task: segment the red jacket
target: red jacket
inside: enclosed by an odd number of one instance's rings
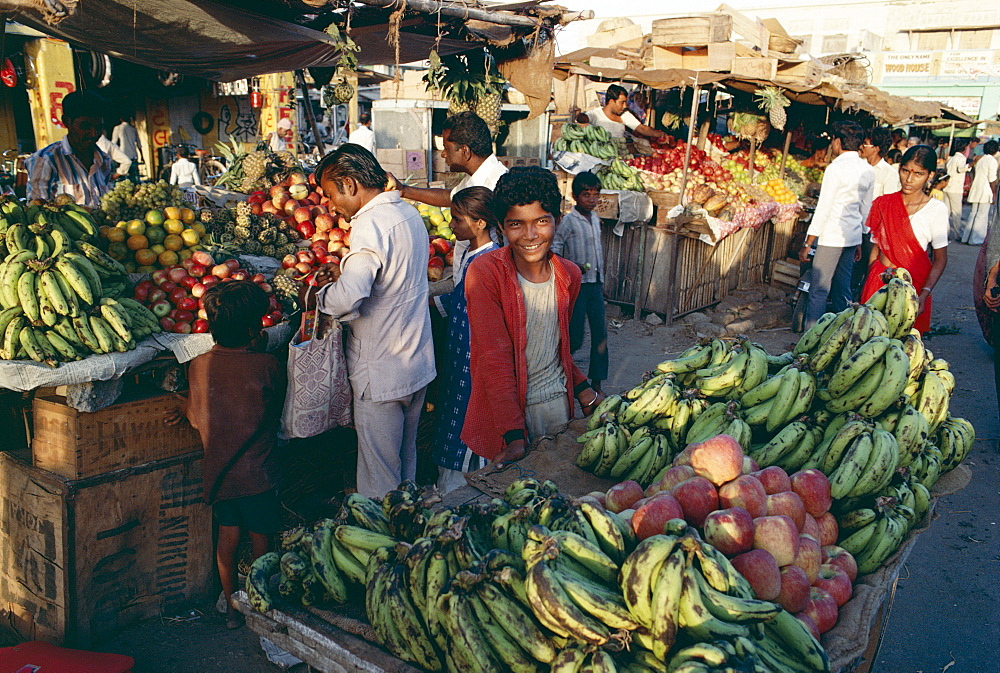
[[[511,441],[526,437],[525,411],[527,394],[526,331],[526,308],[510,249],[504,247],[479,256],[469,267],[464,279],[471,336],[471,371],[472,389],[461,438],[474,453],[491,460]],[[570,316],[580,288],[581,272],[577,266],[555,255],[550,255],[554,270],[560,337],[560,358],[566,374],[569,411],[572,417],[574,392],[588,380],[572,360],[569,335]]]

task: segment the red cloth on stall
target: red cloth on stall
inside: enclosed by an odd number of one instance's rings
[[[506,447],[505,433],[526,430],[525,415],[527,392],[527,362],[525,354],[527,343],[527,315],[510,248],[505,247],[481,255],[469,267],[464,278],[470,326],[472,389],[461,437],[474,453],[490,460]],[[580,288],[581,272],[576,265],[556,255],[550,255],[554,271],[560,336],[559,355],[566,375],[569,410],[571,419],[575,387],[587,379],[573,361],[570,349],[569,328],[570,316]]]
[[[872,205],[867,224],[872,234],[872,239],[877,242],[881,256],[871,263],[861,297],[863,303],[884,285],[881,274],[888,268],[905,268],[910,274],[918,294],[922,289],[932,267],[931,261],[926,249],[921,247],[914,234],[908,213],[900,191],[877,197]],[[914,327],[922,333],[929,331],[932,305],[932,296],[926,298],[924,312],[917,317]],[[881,255],[889,260],[891,267],[882,264]]]

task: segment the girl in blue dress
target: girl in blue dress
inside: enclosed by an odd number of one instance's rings
[[[471,391],[470,360],[470,334],[466,303],[464,273],[475,258],[498,247],[494,241],[498,227],[497,219],[490,206],[492,191],[484,187],[469,187],[452,195],[452,228],[457,239],[469,241],[470,245],[459,262],[455,288],[451,293],[433,298],[435,307],[447,321],[447,328],[445,348],[447,365],[440,376],[438,425],[432,456],[439,469],[438,489],[443,494],[465,485],[464,473],[476,470],[485,465],[485,461],[470,450],[460,438]]]

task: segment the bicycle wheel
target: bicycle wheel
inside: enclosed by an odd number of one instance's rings
[[[203,185],[209,186],[213,186],[216,180],[226,172],[227,168],[221,162],[214,160],[210,160],[202,163],[199,169],[199,177]]]

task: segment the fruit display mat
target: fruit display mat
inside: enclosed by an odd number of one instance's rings
[[[23,392],[27,392],[38,388],[106,381],[121,377],[130,371],[152,360],[161,352],[171,350],[180,363],[187,362],[211,349],[215,342],[209,334],[177,334],[157,333],[139,343],[135,349],[122,353],[93,355],[78,361],[62,363],[56,369],[33,361],[20,360],[14,361],[0,360],[0,388]],[[268,337],[268,351],[279,350],[290,341],[295,331],[297,323],[284,322],[264,330]]]

